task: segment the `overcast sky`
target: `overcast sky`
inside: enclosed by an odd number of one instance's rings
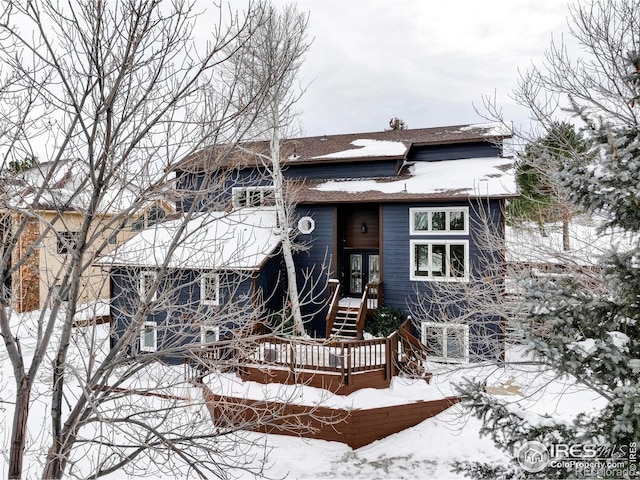
[[[525,70],[534,62],[539,63],[552,38],[559,39],[567,29],[568,7],[563,0],[297,0],[298,9],[310,12],[310,36],[314,39],[302,71],[303,81],[311,84],[299,104],[303,134],[309,136],[326,134],[377,131],[387,128],[389,119],[395,116],[401,117],[412,128],[485,122],[474,110],[474,105],[481,108],[483,96],[495,94],[506,118],[518,127],[527,123],[527,113],[508,97],[517,85],[518,69]]]

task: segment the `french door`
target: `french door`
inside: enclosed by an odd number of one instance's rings
[[[377,283],[380,279],[380,269],[379,252],[376,250],[350,250],[345,253],[345,276],[343,288],[346,296],[361,296],[367,283]]]

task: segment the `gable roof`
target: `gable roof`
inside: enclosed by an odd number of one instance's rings
[[[319,163],[328,163],[350,161],[372,161],[380,159],[404,160],[412,146],[416,146],[486,142],[497,142],[512,136],[511,128],[501,123],[475,124],[403,130],[394,130],[364,133],[329,135],[283,140],[282,145],[286,159],[285,163],[289,165]],[[215,170],[220,168],[260,166],[261,162],[259,155],[268,155],[270,142],[262,141],[235,145],[219,145],[206,148],[192,154],[179,163],[176,169],[185,171],[204,170]]]
[[[70,158],[57,161],[40,162],[25,170],[10,176],[4,187],[9,198],[8,205],[20,207],[26,206],[39,210],[63,212],[77,211],[81,213],[88,208],[92,193],[91,177],[89,164],[84,160],[76,158]],[[105,190],[100,202],[99,209],[101,214],[115,214],[127,209],[138,199],[139,195],[136,191],[137,187],[115,176],[110,185]],[[156,193],[156,198],[150,198],[147,202],[154,203],[160,201],[170,205],[163,197],[164,192]],[[172,206],[171,211],[175,210]]]
[[[98,259],[97,264],[105,266],[134,266],[148,268],[153,268],[162,266],[170,253],[168,268],[203,270],[257,270],[267,258],[273,254],[280,242],[277,226],[276,208],[269,207],[239,209],[229,213],[223,212],[214,212],[198,215],[186,223],[183,218],[158,224],[136,235],[109,254]],[[170,251],[176,238],[181,238],[174,251]]]

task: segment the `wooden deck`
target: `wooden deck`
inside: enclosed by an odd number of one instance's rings
[[[427,350],[411,333],[407,322],[390,337],[367,340],[313,340],[262,335],[255,339],[255,348],[249,353],[245,350],[239,359],[237,372],[243,380],[263,383],[302,384],[325,389],[336,394],[347,395],[362,388],[388,388],[392,378],[401,371],[420,376],[428,382],[431,376],[422,367]],[[269,433],[307,437],[342,442],[355,449],[415,425],[441,412],[459,401],[459,397],[449,397],[427,401],[418,401],[391,406],[367,409],[340,409],[316,406],[309,406],[216,395],[203,385],[207,406],[217,428],[240,428]],[[221,353],[214,348],[207,353],[213,359],[221,357]]]
[[[325,407],[315,407],[230,397],[217,395],[205,388],[205,396],[208,408],[214,424],[219,427],[231,427],[241,424],[245,429],[250,425],[252,430],[265,433],[304,437],[344,443],[355,449],[403,430],[412,427],[445,410],[460,400],[457,396],[430,401],[422,401],[399,405],[367,409],[337,409]],[[274,423],[274,411],[281,418]]]

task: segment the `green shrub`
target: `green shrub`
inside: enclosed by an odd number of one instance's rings
[[[381,307],[374,312],[372,316],[368,318],[365,326],[365,330],[374,336],[379,337],[385,337],[397,330],[403,321],[403,313],[400,309],[389,307]]]

